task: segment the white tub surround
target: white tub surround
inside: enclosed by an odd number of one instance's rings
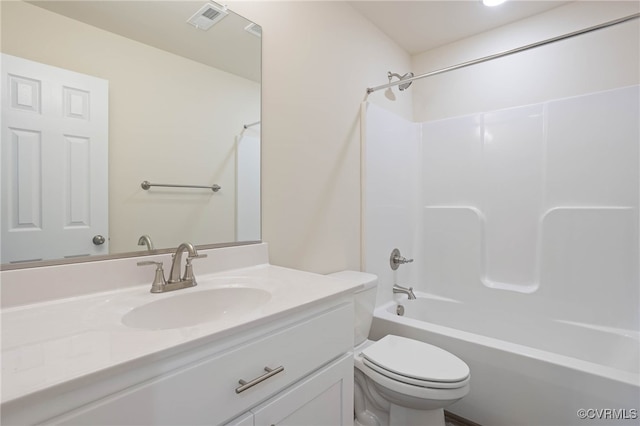
[[[392,332],[445,348],[469,364],[474,382],[468,396],[450,407],[452,412],[481,424],[501,425],[530,424],[582,424],[576,410],[598,407],[625,410],[628,416],[638,415],[639,381],[639,287],[640,135],[640,86],[634,85],[531,104],[420,123],[409,122],[373,105],[366,105],[365,176],[365,270],[380,277],[378,301],[400,301],[408,311],[405,317],[395,317],[395,306],[372,326],[376,337]],[[393,283],[413,288],[416,294],[433,296],[428,303],[406,300],[406,296],[391,293]],[[388,265],[389,254],[394,247],[415,261],[394,271]]]
[[[244,417],[260,413],[273,413],[271,408],[259,406],[275,395],[286,395],[292,385],[313,388],[321,395],[325,389],[309,374],[321,367],[327,370],[329,397],[339,402],[332,419],[348,419],[353,411],[350,403],[337,397],[336,389],[349,393],[352,389],[352,360],[343,361],[344,355],[352,356],[353,333],[340,331],[342,321],[353,321],[352,291],[362,285],[268,264],[266,244],[199,251],[209,256],[192,262],[199,286],[160,294],[149,293],[154,268],[136,266],[138,258],[2,272],[2,424],[60,423],[174,423],[180,419],[189,423],[224,422],[244,412]],[[155,330],[127,327],[122,322],[122,317],[137,307],[159,300],[221,288],[247,287],[265,290],[270,296],[256,308],[235,314],[231,306],[212,321],[181,327]],[[282,363],[285,370],[259,386],[237,395],[233,392],[240,379],[249,380],[264,373],[263,367],[277,368]],[[180,312],[170,312],[166,315],[180,320]],[[168,269],[168,255],[158,256]]]

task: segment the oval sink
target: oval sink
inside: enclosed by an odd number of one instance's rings
[[[245,287],[225,287],[181,294],[176,294],[166,298],[148,303],[133,309],[122,317],[122,323],[128,327],[151,330],[168,329],[190,326],[243,314],[261,306],[270,300],[271,294],[267,291],[261,289]]]

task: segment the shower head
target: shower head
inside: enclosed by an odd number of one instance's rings
[[[408,88],[412,83],[412,81],[408,81],[410,82],[403,83],[398,86],[400,91],[402,91]],[[413,77],[414,76],[414,72],[410,72],[405,74],[399,79],[402,80]]]
[[[410,78],[414,77],[414,73],[413,72],[409,72],[403,75],[402,76],[396,73],[394,73],[388,72],[389,83],[393,79],[391,78],[395,77],[399,79],[401,81]],[[402,91],[406,90],[412,83],[412,81],[408,81],[410,82],[399,84],[398,87],[401,92]]]

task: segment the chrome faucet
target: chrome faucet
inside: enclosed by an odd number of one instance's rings
[[[150,291],[153,293],[160,293],[196,286],[197,284],[193,271],[191,260],[195,258],[202,258],[207,257],[207,254],[201,254],[200,256],[194,246],[190,243],[182,243],[177,249],[173,257],[169,280],[165,280],[163,266],[163,262],[147,261],[143,261],[136,263],[140,266],[149,265],[156,265],[156,270],[154,280]],[[184,275],[180,278],[180,273],[182,257],[184,251],[188,252]]]
[[[172,265],[167,283],[172,284],[182,283],[189,284],[185,286],[194,286],[197,284],[192,270],[191,259],[205,257],[208,255],[198,255],[196,248],[190,243],[186,242],[179,245],[176,251],[173,255]],[[182,254],[185,250],[188,254],[186,261],[185,272],[182,278],[180,276],[181,263],[182,259]]]
[[[145,234],[140,237],[137,244],[140,246],[146,245],[148,251],[154,250],[154,246],[151,240],[150,236]]]
[[[399,293],[407,295],[409,300],[414,300],[417,298],[416,297],[413,291],[413,288],[411,287],[408,288],[397,285],[399,284],[394,284],[393,287],[393,293],[395,294]]]

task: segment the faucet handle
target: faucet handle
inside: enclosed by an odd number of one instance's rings
[[[191,280],[193,284],[193,285],[197,285],[197,283],[195,277],[193,273],[192,259],[203,258],[207,257],[207,254],[199,254],[195,256],[189,256],[186,258],[186,262],[184,275],[182,278],[183,281]]]
[[[161,267],[163,266],[163,262],[149,261],[141,261],[137,262],[138,267],[139,266],[156,265],[159,267]]]
[[[203,257],[207,257],[207,255],[205,254],[200,254],[196,256],[189,256],[184,267],[184,276],[182,277],[182,281],[190,281],[195,285],[199,285],[197,284],[195,275],[193,275],[193,266],[191,263],[191,259],[198,259]]]
[[[156,265],[156,269],[154,278],[150,292],[154,293],[158,293],[163,292],[163,288],[166,284],[166,280],[164,276],[163,262],[149,261],[141,261],[136,263],[139,266]]]
[[[192,256],[188,256],[187,259],[194,259],[201,258],[205,258],[209,255],[207,254],[197,254],[199,255]]]
[[[392,270],[397,270],[399,266],[399,265],[413,262],[415,260],[411,259],[408,259],[402,256],[401,257],[400,251],[396,248],[391,252],[390,259],[390,266]]]

